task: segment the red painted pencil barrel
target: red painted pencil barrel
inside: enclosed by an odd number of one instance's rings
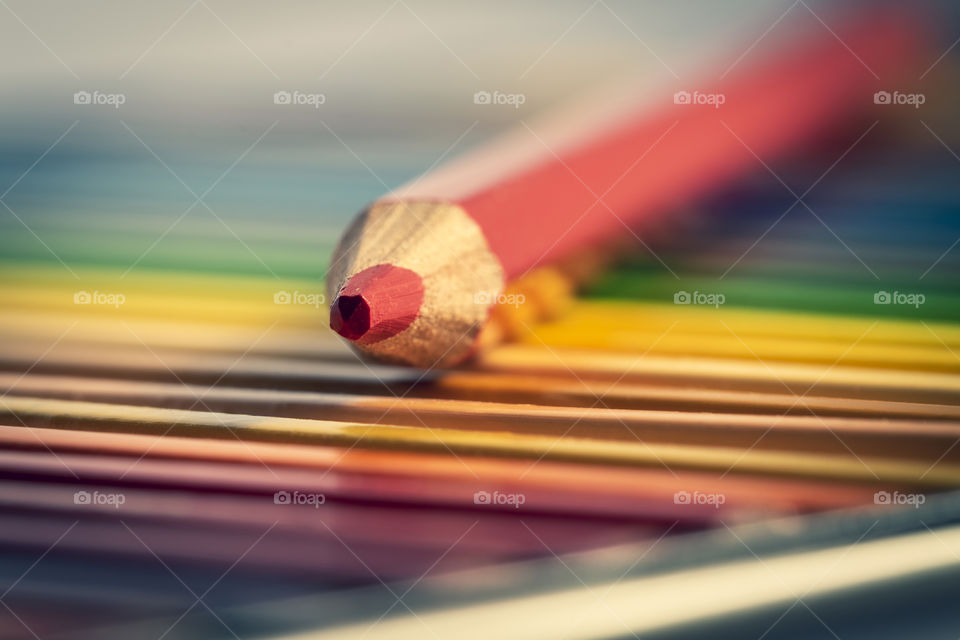
[[[857,17],[856,23],[832,30],[821,29],[759,64],[748,65],[747,59],[728,78],[712,87],[688,88],[691,103],[683,103],[685,95],[665,96],[663,108],[641,113],[556,157],[546,148],[539,163],[457,201],[483,229],[490,247],[501,261],[508,280],[541,263],[551,262],[573,250],[625,231],[624,227],[652,214],[673,210],[753,167],[759,168],[831,128],[850,124],[851,116],[869,111],[876,90],[890,88],[921,64],[922,29],[899,13]],[[856,131],[851,142],[864,131]]]

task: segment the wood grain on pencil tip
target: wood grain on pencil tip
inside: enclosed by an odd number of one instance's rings
[[[362,212],[347,230],[334,253],[327,279],[327,296],[331,302],[331,327],[360,351],[386,361],[425,367],[450,365],[464,359],[471,351],[487,318],[490,302],[504,286],[504,275],[497,258],[493,255],[479,226],[458,206],[435,202],[381,201]]]

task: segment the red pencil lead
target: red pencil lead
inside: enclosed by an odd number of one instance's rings
[[[380,264],[360,271],[346,282],[331,305],[330,318],[330,327],[344,338],[364,344],[370,344],[381,341],[401,333],[417,318],[424,296],[424,288],[420,276],[411,270],[388,264]]]

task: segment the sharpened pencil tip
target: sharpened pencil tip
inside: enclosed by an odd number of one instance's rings
[[[356,296],[340,295],[335,301],[331,308],[331,316],[330,320],[331,328],[343,337],[352,340],[360,339],[370,329],[370,311],[369,306],[362,296]]]
[[[407,328],[418,316],[424,295],[423,281],[418,274],[408,269],[389,264],[380,264],[361,271],[351,276],[341,288],[330,308],[330,326],[336,333],[349,340],[365,344],[375,343],[397,335]]]

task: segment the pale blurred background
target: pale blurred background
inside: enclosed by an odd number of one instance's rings
[[[853,4],[748,0],[720,3],[703,0],[678,3],[603,1],[456,3],[415,0],[383,2],[186,2],[35,2],[5,0],[0,8],[0,80],[5,88],[0,98],[0,259],[143,268],[240,271],[268,277],[319,277],[337,235],[349,217],[366,202],[434,165],[568,98],[583,97],[594,85],[627,75],[653,87],[676,88],[749,62],[799,28],[820,29]],[[473,104],[473,93],[482,90],[524,94],[523,106]],[[73,104],[77,91],[123,94],[122,106]],[[321,106],[274,104],[277,90],[324,96]],[[943,22],[944,50],[952,40],[950,20]],[[943,139],[954,140],[951,129],[932,125]],[[919,126],[909,135],[936,144]],[[925,118],[937,122],[928,105]],[[939,62],[938,73],[953,61]]]
[[[460,153],[510,125],[627,72],[651,86],[678,85],[750,58],[750,44],[761,38],[774,45],[793,25],[816,26],[816,19],[804,6],[780,0],[727,2],[693,1],[677,4],[646,2],[455,3],[412,0],[397,2],[193,2],[29,2],[6,0],[0,8],[2,111],[0,131],[0,195],[10,210],[0,210],[0,257],[77,264],[246,271],[263,275],[320,275],[336,234],[362,204],[432,166],[442,155]],[[525,94],[522,107],[474,105],[473,94],[480,90]],[[273,93],[285,90],[325,96],[321,106],[274,104]],[[73,104],[77,91],[124,95],[121,106]],[[99,241],[81,241],[76,232],[97,231]],[[276,220],[269,233],[253,220]],[[821,2],[809,5],[828,15]]]

